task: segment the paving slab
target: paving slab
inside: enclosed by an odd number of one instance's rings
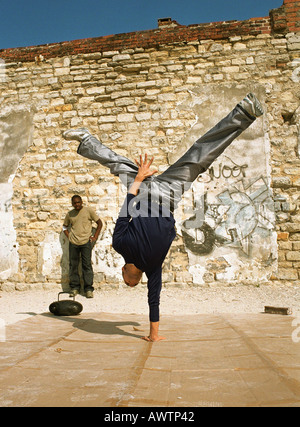
[[[147,316],[132,314],[84,313],[75,317],[56,317],[48,313],[36,315],[6,327],[0,343],[0,407],[103,407],[110,408],[147,407],[173,408],[208,407],[300,407],[300,340],[295,332],[294,317],[261,313],[255,314],[211,314],[162,317],[160,331],[168,339],[155,343],[148,343],[140,338],[149,333]]]

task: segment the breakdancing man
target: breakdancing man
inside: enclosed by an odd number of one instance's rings
[[[184,191],[188,189],[199,174],[204,173],[213,162],[232,142],[237,137],[255,121],[263,112],[262,106],[256,97],[250,93],[221,121],[193,144],[187,152],[176,162],[160,175],[154,176],[157,170],[151,170],[152,159],[148,160],[147,154],[134,162],[114,152],[105,146],[84,128],[66,130],[63,134],[64,139],[80,141],[77,153],[89,159],[97,160],[100,164],[109,168],[111,173],[119,177],[127,187],[128,192],[116,223],[113,235],[113,248],[124,257],[125,263],[122,269],[123,278],[126,284],[132,287],[138,284],[144,271],[148,280],[148,295],[150,330],[149,336],[142,337],[147,341],[153,342],[164,339],[159,333],[159,306],[162,283],[162,264],[176,235],[174,225],[173,212],[179,202]]]

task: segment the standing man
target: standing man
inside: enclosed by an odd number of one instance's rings
[[[143,337],[147,341],[159,341],[165,338],[159,335],[159,305],[162,282],[162,264],[175,237],[174,220],[172,213],[181,199],[183,192],[189,188],[198,175],[206,171],[216,158],[246,129],[263,113],[262,106],[254,95],[250,93],[222,120],[203,136],[197,140],[181,158],[160,175],[154,176],[155,171],[150,170],[153,159],[149,161],[146,156],[135,163],[125,157],[119,155],[105,146],[85,128],[65,131],[63,137],[69,140],[76,140],[80,142],[77,152],[84,157],[99,161],[101,165],[108,167],[113,175],[119,176],[122,182],[127,185],[128,193],[115,226],[113,237],[113,248],[122,255],[125,261],[122,272],[125,283],[129,286],[137,286],[144,271],[148,279],[148,295],[150,330],[149,336]]]
[[[93,298],[93,271],[91,258],[92,252],[92,243],[96,242],[102,228],[102,222],[97,214],[92,208],[83,206],[82,198],[78,195],[74,195],[71,200],[74,209],[68,212],[63,223],[63,230],[69,241],[69,276],[71,292],[70,291],[70,296],[76,296],[80,290],[80,278],[78,270],[80,258],[81,255],[82,265],[82,269],[84,285],[84,289],[87,298]],[[94,235],[92,235],[92,225],[94,221],[98,225]]]

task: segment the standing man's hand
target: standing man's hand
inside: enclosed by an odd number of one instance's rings
[[[101,219],[99,219],[95,222],[97,223],[97,228],[95,232],[94,236],[90,236],[89,240],[91,241],[89,242],[96,242],[101,231],[103,225]]]
[[[69,232],[67,228],[65,229],[63,229],[63,231],[68,240],[69,240]]]

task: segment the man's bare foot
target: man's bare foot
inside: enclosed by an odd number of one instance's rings
[[[158,336],[154,338],[151,338],[150,336],[146,336],[144,337],[140,337],[146,341],[151,342],[157,342],[163,340],[167,339],[166,338],[161,336]]]

